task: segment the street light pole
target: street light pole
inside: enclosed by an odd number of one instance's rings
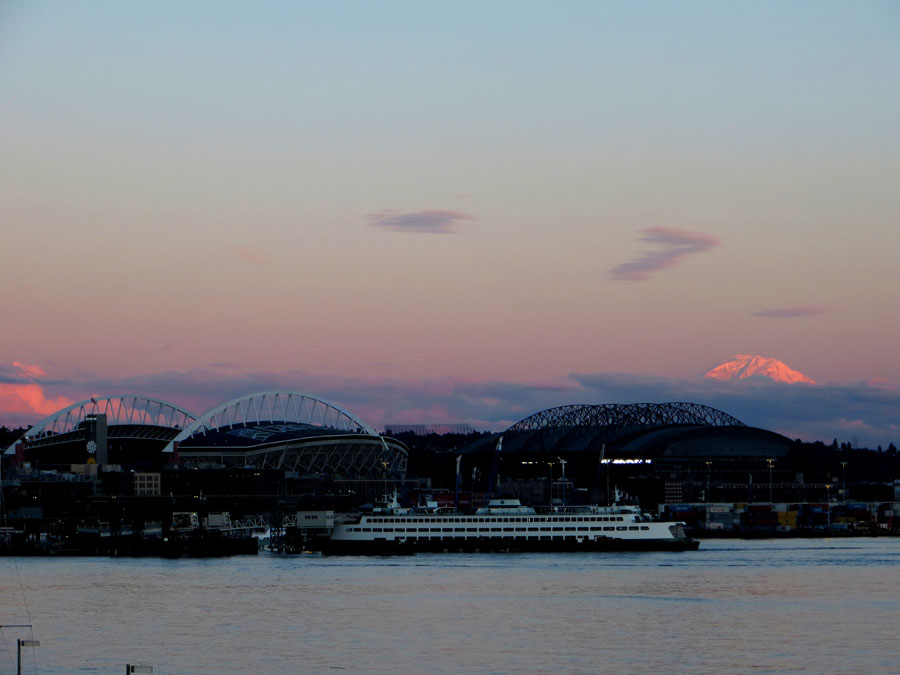
[[[560,463],[562,469],[561,471],[562,475],[561,479],[562,483],[562,496],[561,498],[563,506],[566,504],[566,485],[565,466],[568,461],[561,458],[558,458],[558,462]]]
[[[769,472],[769,483],[770,499],[770,503],[774,503],[773,494],[772,471],[774,459],[767,459],[768,466]]]
[[[17,639],[17,674],[22,675],[22,647],[36,647],[40,646],[40,641],[36,640],[27,640]]]

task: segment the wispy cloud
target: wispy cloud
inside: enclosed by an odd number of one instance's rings
[[[47,372],[39,366],[31,364],[23,364],[14,360],[11,365],[25,376],[34,378],[47,377]]]
[[[707,251],[722,244],[717,237],[708,234],[667,227],[651,227],[639,230],[644,234],[638,239],[659,248],[645,253],[640,257],[617,266],[610,271],[610,277],[615,280],[632,281],[643,281],[649,279],[653,273],[676,265],[689,256]]]
[[[262,267],[271,263],[271,258],[261,251],[255,248],[243,246],[245,247],[232,247],[231,252],[240,259],[250,264],[258,267]]]
[[[459,211],[451,210],[427,210],[411,213],[399,213],[389,210],[384,210],[378,213],[368,214],[367,217],[372,225],[378,227],[393,231],[443,234],[456,232],[457,221],[472,220],[473,216]]]
[[[778,318],[790,318],[816,316],[826,313],[826,309],[819,306],[789,306],[769,309],[753,312],[751,316]]]

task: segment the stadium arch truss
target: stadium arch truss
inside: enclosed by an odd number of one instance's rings
[[[28,448],[51,446],[78,440],[84,433],[84,423],[89,417],[106,414],[109,439],[147,439],[165,441],[172,439],[178,432],[192,424],[197,419],[194,414],[179,406],[157,398],[134,395],[96,397],[75,403],[41,420],[27,430],[23,438]],[[6,449],[6,453],[14,452],[15,443]]]
[[[539,412],[520,421],[505,431],[504,435],[514,436],[518,435],[568,437],[592,435],[594,442],[609,442],[638,431],[670,426],[707,426],[728,427],[745,425],[734,417],[712,407],[686,402],[664,403],[605,404],[593,405],[569,405],[552,408]]]
[[[400,442],[382,437],[370,426],[352,413],[323,399],[305,393],[286,391],[270,391],[239,397],[205,413],[184,429],[166,447],[164,452],[177,452],[183,461],[219,461],[247,466],[295,471],[302,475],[348,475],[366,478],[405,475],[408,455],[405,446]],[[250,446],[225,448],[206,445],[203,438],[214,432],[226,432],[257,424],[269,425],[262,431],[290,431],[301,424],[311,431],[287,438],[282,436],[270,443],[261,438],[261,442]]]
[[[408,454],[404,445],[395,440],[377,436],[351,435],[321,436],[279,442],[270,446],[255,447],[250,449],[219,450],[206,448],[179,449],[179,456],[184,462],[217,461],[222,463],[262,469],[276,469],[295,472],[304,477],[333,477],[338,476],[361,479],[376,479],[405,476]]]

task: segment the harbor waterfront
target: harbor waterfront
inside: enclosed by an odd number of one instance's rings
[[[5,558],[0,624],[34,624],[32,633],[4,629],[0,672],[14,671],[16,638],[35,638],[41,645],[23,655],[23,673],[120,673],[126,663],[147,663],[158,673],[214,674],[260,672],[472,673],[715,672],[896,673],[896,618],[900,613],[900,540],[894,537],[822,539],[704,541],[699,551],[678,553],[423,554],[411,557],[323,557],[318,555],[238,557],[222,559]]]

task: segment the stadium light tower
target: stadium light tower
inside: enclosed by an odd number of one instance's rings
[[[841,461],[842,471],[842,498],[845,503],[847,501],[846,480],[846,469],[847,461]]]
[[[711,461],[707,460],[705,462],[707,470],[707,487],[705,495],[705,500],[708,504],[710,501],[710,473]]]
[[[566,485],[565,466],[568,461],[558,457],[558,462],[561,467],[562,493],[561,499],[564,506],[566,503]]]

